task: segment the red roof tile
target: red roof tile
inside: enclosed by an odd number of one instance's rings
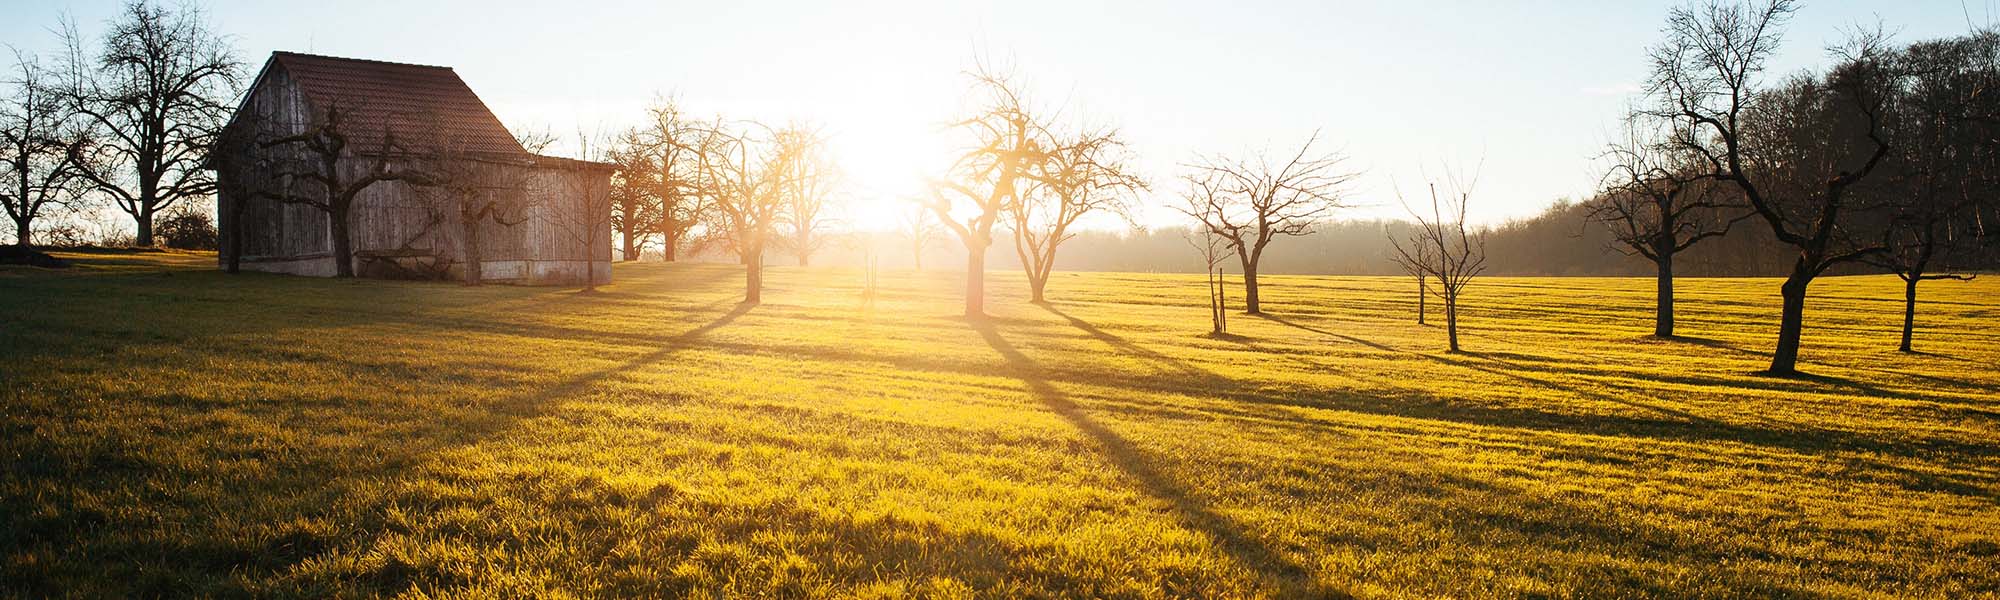
[[[393,131],[398,140],[435,147],[449,141],[466,152],[478,154],[525,155],[526,151],[452,68],[281,52],[274,52],[270,61],[288,72],[312,104],[320,111],[338,105],[345,114],[344,120],[357,126],[346,128],[351,148],[359,152],[376,152],[380,147],[384,131]]]

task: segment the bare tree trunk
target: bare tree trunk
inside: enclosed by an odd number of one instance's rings
[[[1671,338],[1675,335],[1673,255],[1671,251],[1657,255],[1656,263],[1656,324],[1654,336],[1661,338]]]
[[[243,239],[243,198],[232,201],[229,210],[218,218],[224,221],[219,229],[220,235],[224,236],[225,272],[232,274],[239,273],[244,244]]]
[[[1258,277],[1256,264],[1246,259],[1243,263],[1243,275],[1245,290],[1245,298],[1246,314],[1256,315],[1261,314]]]
[[[350,278],[354,276],[352,252],[348,219],[348,211],[346,207],[338,207],[328,213],[330,219],[333,255],[336,269],[336,277],[343,278]],[[151,229],[149,223],[146,228]]]
[[[1446,310],[1448,334],[1448,343],[1449,351],[1455,353],[1460,351],[1460,347],[1458,333],[1456,327],[1456,305],[1457,299],[1456,294],[1448,294],[1446,298]]]
[[[663,233],[663,244],[662,248],[663,258],[663,262],[677,262],[677,250],[680,241],[678,235],[669,230]]]
[[[1046,303],[1045,296],[1045,288],[1050,276],[1045,272],[1038,276],[1030,274],[1031,302],[1039,304]]]
[[[972,318],[984,317],[983,306],[985,282],[984,278],[985,256],[986,251],[984,247],[968,250],[965,316]]]
[[[1776,347],[1768,373],[1776,375],[1797,374],[1796,365],[1801,340],[1803,316],[1807,289],[1814,275],[1804,260],[1800,260],[1781,288],[1783,303],[1780,329]]]
[[[1427,286],[1427,276],[1420,273],[1418,276],[1419,288],[1419,306],[1417,322],[1420,325],[1426,325],[1428,291]]]
[[[15,245],[22,248],[28,248],[32,246],[31,235],[32,237],[31,218],[23,216],[14,218],[16,229],[16,240]]]
[[[639,250],[635,242],[635,236],[628,234],[621,236],[621,256],[623,261],[636,261],[639,257]]]
[[[595,245],[594,233],[596,228],[592,226],[590,231],[586,233],[584,246],[583,259],[586,265],[586,278],[582,292],[591,293],[596,292],[594,251]]]
[[[149,247],[154,245],[153,224],[153,213],[150,207],[142,207],[135,219],[137,224],[136,229],[135,246]]]
[[[465,285],[478,286],[483,282],[483,255],[477,220],[461,219],[464,240],[463,257],[465,264]]]
[[[762,250],[744,253],[744,260],[746,279],[746,287],[744,304],[756,305],[761,303],[761,294],[763,270]]]
[[[919,241],[913,244],[913,263],[915,271],[921,272],[922,266],[923,245],[920,237]]]
[[[1226,311],[1226,280],[1223,273],[1218,270],[1211,268],[1207,274],[1207,288],[1211,310],[1212,332],[1216,334],[1227,334]]]
[[[1921,273],[1913,273],[1905,279],[1905,307],[1901,340],[1899,348],[1901,352],[1914,352],[1912,345],[1914,322],[1918,293],[1918,284],[1921,279]]]

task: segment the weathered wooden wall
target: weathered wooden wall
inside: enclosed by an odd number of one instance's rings
[[[483,194],[504,196],[505,218],[480,220],[482,278],[492,281],[559,284],[581,283],[593,260],[598,282],[609,281],[611,249],[608,197],[608,173],[563,162],[563,166],[526,166],[527,156],[504,160],[465,158],[451,166],[451,172],[482,180]],[[445,189],[392,181],[374,184],[357,196],[350,214],[350,235],[358,273],[367,276],[425,276],[464,278],[465,239],[456,200]],[[230,234],[242,233],[243,268],[322,276],[334,274],[329,214],[311,205],[284,202],[243,191],[254,188],[277,190],[278,183],[269,169],[243,168],[218,173],[225,181],[217,209],[226,253]],[[274,68],[250,94],[237,123],[259,129],[257,139],[270,139],[302,132],[310,122],[313,108],[282,68]],[[376,162],[373,158],[352,156],[342,159],[343,178],[356,179]],[[257,149],[264,161],[307,158],[303,150],[282,146]],[[400,160],[392,168],[415,169],[425,165]],[[252,165],[259,161],[247,158],[235,164]],[[586,253],[586,239],[594,248]]]

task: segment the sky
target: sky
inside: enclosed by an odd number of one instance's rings
[[[1645,55],[1673,2],[1234,2],[1108,2],[1021,0],[969,2],[719,2],[377,1],[310,2],[210,0],[201,3],[215,28],[229,35],[254,72],[274,49],[453,67],[511,129],[544,129],[565,135],[614,131],[638,122],[648,104],[670,95],[692,114],[815,124],[828,134],[850,184],[852,227],[891,229],[898,200],[921,194],[924,180],[948,161],[954,141],[943,126],[972,102],[965,73],[981,57],[1016,74],[1038,106],[1074,123],[1117,127],[1138,154],[1138,170],[1154,184],[1137,219],[1146,226],[1173,226],[1182,165],[1202,155],[1288,154],[1317,131],[1319,148],[1341,152],[1357,177],[1340,218],[1402,217],[1397,190],[1414,191],[1447,168],[1479,173],[1470,218],[1483,224],[1530,216],[1559,199],[1588,197],[1602,168],[1594,160],[1646,75]],[[1903,43],[1959,34],[2000,14],[1994,0],[1873,2],[1808,1],[1791,24],[1771,70],[1778,75],[1825,64],[1825,48],[1858,25],[1882,24]],[[51,29],[66,12],[90,35],[118,10],[118,2],[0,0],[0,43],[53,55],[58,43]]]

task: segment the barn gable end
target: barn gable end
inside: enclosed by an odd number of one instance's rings
[[[512,213],[501,219],[484,218],[469,232],[444,189],[399,181],[377,182],[356,196],[348,221],[357,276],[464,279],[467,256],[465,239],[478,237],[482,280],[558,284],[580,283],[593,270],[599,283],[609,281],[609,164],[538,156],[527,152],[451,68],[276,52],[265,65],[229,123],[230,137],[256,143],[235,143],[229,159],[213,161],[221,185],[216,212],[223,239],[219,262],[227,266],[234,251],[244,269],[322,276],[335,274],[330,214],[309,204],[284,202],[270,189],[287,189],[269,165],[299,160],[303,152],[289,145],[264,143],[308,130],[311,123],[336,113],[345,145],[339,170],[357,178],[367,169],[382,167],[477,176],[479,193],[515,193]]]

